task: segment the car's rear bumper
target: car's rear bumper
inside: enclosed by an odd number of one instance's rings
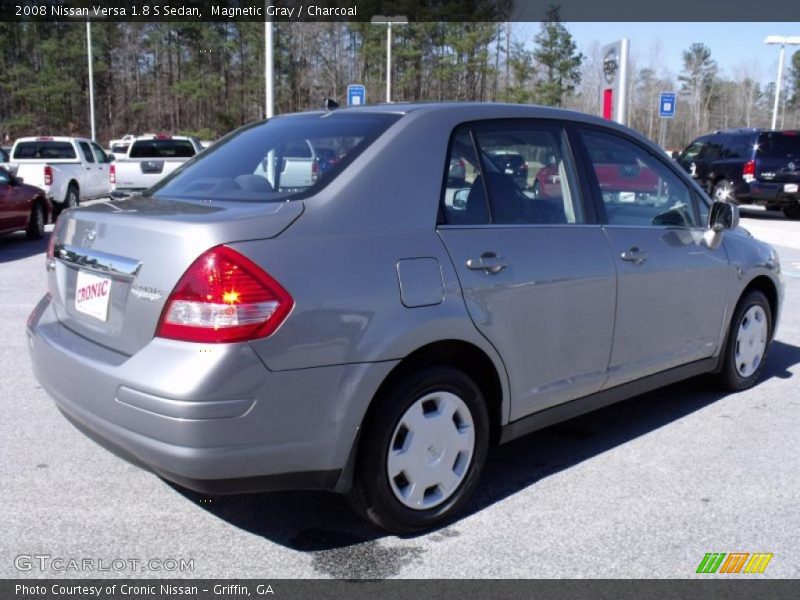
[[[741,196],[741,200],[748,203],[761,205],[772,204],[794,204],[800,202],[800,192],[787,192],[785,188],[786,183],[753,181],[746,186]]]
[[[344,365],[279,372],[269,371],[248,344],[223,344],[206,346],[156,338],[132,357],[123,356],[75,334],[57,320],[47,296],[32,313],[27,330],[34,371],[39,381],[65,415],[105,446],[175,482],[198,491],[214,493],[306,488],[332,489],[348,459],[355,435],[371,395],[394,364]]]

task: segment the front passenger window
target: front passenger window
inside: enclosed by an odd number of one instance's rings
[[[698,225],[690,189],[679,177],[657,159],[640,147],[618,136],[586,129],[581,133],[589,154],[602,198],[608,224],[613,225],[644,226],[668,226],[693,227]]]

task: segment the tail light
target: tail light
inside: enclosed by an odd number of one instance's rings
[[[55,267],[55,245],[66,217],[58,218],[50,235],[46,251],[46,270],[51,272]]]
[[[275,332],[291,311],[294,304],[293,298],[278,282],[257,265],[236,251],[226,246],[217,246],[205,252],[186,271],[168,298],[157,328],[156,336],[184,341],[212,343],[238,342],[265,337]]]
[[[52,185],[53,175],[52,167],[48,165],[44,165],[44,184],[48,186]]]
[[[311,179],[312,183],[317,181],[319,176],[320,169],[319,165],[316,160],[312,162],[312,170]]]
[[[743,179],[748,183],[752,182],[755,178],[755,160],[751,160],[744,164],[743,171]]]
[[[113,163],[109,168],[109,179],[111,184],[116,184],[116,171],[115,166]]]

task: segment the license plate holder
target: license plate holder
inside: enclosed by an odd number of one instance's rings
[[[108,321],[108,313],[109,301],[111,296],[112,282],[110,278],[79,270],[77,276],[75,291],[74,306],[77,311],[104,322]]]

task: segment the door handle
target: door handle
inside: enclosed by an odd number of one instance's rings
[[[489,274],[494,274],[498,273],[509,266],[507,259],[500,257],[493,252],[484,252],[479,259],[469,259],[465,262],[468,269],[475,270],[482,270]]]
[[[629,262],[633,262],[636,266],[643,264],[647,259],[647,253],[642,251],[635,245],[628,250],[621,253],[622,260]]]

